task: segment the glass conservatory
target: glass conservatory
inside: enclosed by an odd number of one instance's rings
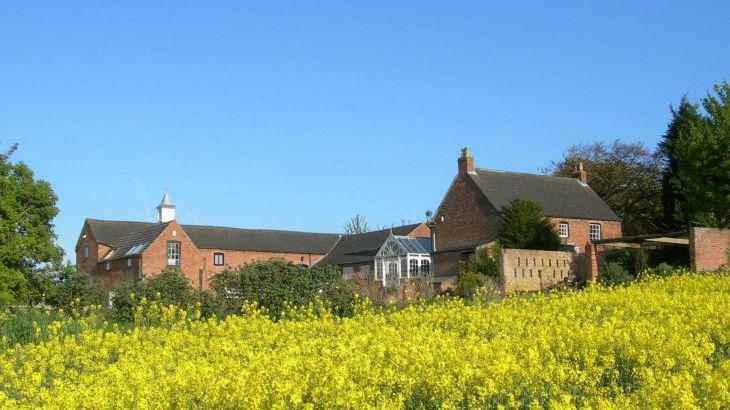
[[[428,238],[417,238],[405,236],[396,236],[391,233],[388,238],[376,254],[375,261],[375,280],[382,282],[383,286],[390,286],[397,285],[410,279],[426,277],[430,277],[431,273],[431,240]]]

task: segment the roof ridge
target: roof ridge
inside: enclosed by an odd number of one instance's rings
[[[184,228],[187,227],[214,228],[219,229],[227,229],[245,231],[268,232],[277,232],[300,233],[309,234],[332,235],[343,235],[339,233],[325,232],[297,231],[293,230],[274,229],[254,228],[244,228],[223,226],[211,225],[184,224],[183,224],[180,225]]]
[[[541,174],[537,174],[526,172],[516,171],[504,170],[500,170],[484,168],[475,168],[475,171],[482,171],[502,173],[506,173],[523,175],[539,177],[545,177],[559,179],[575,180],[578,181],[577,178],[560,176],[549,175]]]

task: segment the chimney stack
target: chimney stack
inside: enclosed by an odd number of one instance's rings
[[[461,155],[458,161],[458,174],[474,173],[473,157],[471,155],[470,151],[468,147],[463,147],[461,150]]]
[[[576,171],[575,178],[579,179],[579,180],[582,184],[587,185],[587,173],[584,169],[583,163],[581,160],[578,165],[578,170]]]

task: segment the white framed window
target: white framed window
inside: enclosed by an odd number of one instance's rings
[[[132,267],[132,258],[127,258],[127,267]]]
[[[343,267],[343,277],[346,279],[351,279],[353,275],[353,267]]]
[[[167,241],[167,266],[180,266],[180,242],[176,241]]]
[[[410,259],[409,262],[409,267],[408,272],[410,277],[417,277],[418,275],[419,267],[419,263],[418,259]]]
[[[590,224],[589,225],[589,229],[590,239],[593,240],[600,240],[601,238],[601,225],[597,223],[592,223]]]
[[[111,266],[111,263],[110,262],[106,262],[105,268],[107,271],[110,270]]]
[[[569,235],[569,224],[566,222],[560,222],[559,225],[559,237],[562,238],[567,238]]]
[[[223,266],[224,264],[224,253],[214,253],[213,264],[216,266]]]
[[[83,250],[83,258],[85,259],[89,257],[89,250],[88,245],[84,245]]]
[[[430,260],[426,259],[422,259],[421,262],[420,269],[421,275],[426,275],[430,274]]]
[[[377,262],[376,260],[376,279],[381,281],[383,278],[383,272],[384,268],[382,260],[378,260]]]
[[[360,265],[359,268],[359,277],[362,279],[366,279],[371,278],[371,265]]]

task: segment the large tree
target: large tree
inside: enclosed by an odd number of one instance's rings
[[[60,263],[63,253],[55,243],[56,236],[53,230],[53,218],[59,213],[56,205],[57,197],[47,182],[35,179],[32,170],[23,162],[12,162],[11,157],[18,145],[14,145],[4,153],[0,153],[0,278],[4,283],[0,287],[0,303],[8,303],[10,299],[22,297],[30,285],[32,276],[39,267],[46,263]]]
[[[519,199],[515,199],[509,203],[503,212],[499,237],[501,245],[506,248],[521,249],[550,250],[558,250],[560,245],[560,240],[551,222],[547,218],[542,215],[542,207],[537,203],[533,201]]]
[[[644,234],[664,230],[662,211],[662,164],[660,154],[651,151],[642,143],[628,143],[617,140],[609,144],[602,142],[584,143],[571,146],[564,153],[562,159],[541,170],[545,173],[557,176],[574,177],[579,163],[583,163],[588,176],[588,184],[611,208],[623,220],[623,232],[629,235]]]
[[[710,93],[700,101],[700,105],[693,105],[683,98],[678,109],[672,109],[672,120],[660,145],[665,163],[664,185],[665,189],[664,203],[669,222],[675,227],[685,227],[695,225],[705,225],[726,228],[730,227],[730,84],[723,82],[714,86],[714,94]]]

